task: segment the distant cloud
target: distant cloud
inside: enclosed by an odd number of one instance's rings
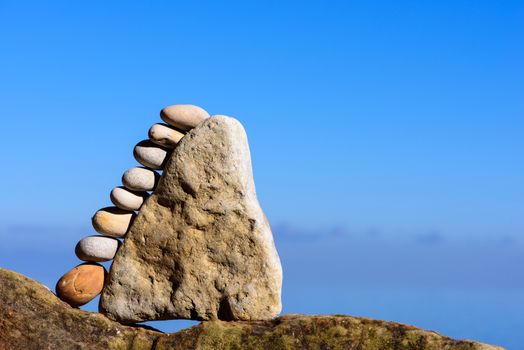
[[[294,287],[325,286],[351,287],[372,286],[389,287],[393,286],[410,287],[446,286],[451,287],[512,287],[523,288],[522,267],[524,263],[524,247],[517,238],[512,236],[480,237],[449,237],[436,230],[414,235],[366,229],[360,231],[342,226],[335,226],[303,230],[291,224],[280,224],[272,227],[285,275],[285,283]],[[51,284],[65,271],[78,263],[73,250],[76,242],[84,236],[92,233],[92,229],[28,225],[0,229],[0,266],[19,271]]]
[[[515,245],[519,243],[519,241],[518,237],[510,235],[505,235],[507,236],[502,236],[499,241],[501,245],[505,246],[506,245],[511,246]]]
[[[36,251],[40,250],[53,251],[58,251],[66,247],[74,247],[77,241],[95,231],[91,228],[79,227],[53,226],[43,225],[13,225],[0,228],[0,239],[5,243],[0,245],[0,252],[5,253],[9,251],[25,250]]]
[[[300,228],[291,224],[287,223],[279,223],[272,226],[272,230],[276,239],[281,238],[290,239],[294,240],[295,239],[304,240],[315,239],[313,240],[329,237],[347,237],[351,235],[350,231],[347,227],[341,226],[332,226],[324,228],[314,228],[308,229]]]
[[[442,243],[445,241],[445,237],[441,233],[433,231],[434,232],[429,232],[421,234],[415,236],[415,241],[418,243],[426,245],[437,245]]]

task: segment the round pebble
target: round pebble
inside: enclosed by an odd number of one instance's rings
[[[166,107],[161,110],[160,115],[163,121],[179,129],[184,131],[188,131],[195,127],[199,124],[204,120],[210,117],[209,113],[203,109],[199,107],[194,105],[184,104],[179,104]]]
[[[125,187],[120,186],[113,189],[110,194],[110,199],[114,205],[121,209],[128,210],[138,210],[149,196],[150,195],[146,192],[132,191],[125,188]]]
[[[131,190],[138,191],[152,191],[156,186],[161,176],[156,172],[152,170],[144,168],[139,167],[135,167],[126,171],[122,177],[122,181],[125,187]]]
[[[73,307],[77,307],[86,304],[100,294],[104,286],[105,277],[107,273],[105,269],[102,265],[94,263],[86,263],[77,266],[62,276],[57,283],[56,288],[56,293],[59,298]]]
[[[151,141],[154,143],[167,148],[174,148],[179,141],[180,141],[185,134],[165,124],[158,123],[153,125],[149,130],[148,135]]]
[[[78,242],[75,248],[75,253],[80,260],[91,262],[99,262],[108,261],[113,259],[117,251],[120,244],[119,240],[111,237],[94,235],[96,236],[89,236],[84,238]]]
[[[133,151],[134,156],[137,161],[144,166],[153,169],[162,169],[167,159],[168,155],[168,150],[155,144],[149,140],[145,140],[138,143],[135,147]]]
[[[130,225],[136,214],[132,211],[123,210],[116,207],[107,207],[96,212],[92,219],[92,223],[95,230],[99,233],[114,237],[124,237]]]

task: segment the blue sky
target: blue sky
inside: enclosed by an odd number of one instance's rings
[[[3,35],[0,74],[2,129],[0,160],[8,167],[0,176],[9,200],[2,203],[3,224],[84,225],[97,208],[109,204],[108,191],[119,183],[121,174],[135,163],[131,151],[135,143],[145,138],[148,127],[158,120],[158,111],[167,104],[197,103],[211,112],[235,116],[245,124],[251,142],[258,193],[272,222],[290,222],[303,228],[341,225],[360,230],[375,229],[395,233],[435,230],[454,235],[521,235],[524,227],[524,162],[519,160],[524,148],[524,86],[523,3],[518,1],[362,2],[157,2],[153,3],[125,2],[38,2],[2,1],[0,7],[0,31]]]
[[[158,110],[171,103],[198,103],[212,114],[225,114],[236,117],[245,125],[250,141],[258,196],[274,228],[292,288],[299,286],[301,260],[285,242],[308,241],[304,250],[314,255],[325,269],[338,263],[350,266],[358,261],[334,259],[352,246],[350,237],[360,237],[356,241],[377,239],[381,248],[374,252],[375,244],[364,243],[361,248],[385,262],[394,261],[416,264],[425,258],[420,247],[428,242],[433,259],[424,268],[439,270],[437,281],[449,286],[523,288],[519,281],[524,232],[524,100],[524,1],[270,1],[126,2],[0,1],[0,114],[2,121],[0,143],[1,179],[5,198],[0,204],[0,265],[27,271],[12,254],[21,256],[30,243],[54,252],[71,251],[71,256],[51,255],[56,267],[74,261],[73,248],[75,241],[91,233],[90,217],[99,208],[109,205],[109,193],[126,169],[135,165],[131,149],[159,119]],[[411,278],[401,279],[401,286],[424,285],[423,268]],[[334,234],[346,237],[337,248],[328,243]],[[326,284],[337,281],[336,273],[326,275]],[[486,256],[498,257],[496,264],[487,264]],[[398,238],[403,249],[390,248]],[[366,284],[369,276],[360,276],[359,283]],[[455,270],[461,263],[468,268]]]

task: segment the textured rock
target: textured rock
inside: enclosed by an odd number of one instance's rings
[[[101,296],[100,310],[111,318],[126,323],[139,321],[177,318],[207,320],[211,319],[242,320],[270,319],[278,314],[281,308],[280,296],[282,279],[281,267],[269,225],[259,205],[256,197],[247,138],[241,124],[233,118],[217,116],[205,121],[186,135],[175,149],[164,170],[163,176],[156,190],[144,205],[129,231],[111,266],[108,282]]]
[[[97,211],[92,219],[92,225],[97,232],[102,234],[114,237],[121,237],[125,236],[136,214],[134,212],[125,210],[115,207],[107,207]]]
[[[127,189],[124,187],[120,186],[113,189],[110,194],[110,198],[114,205],[121,209],[126,210],[137,210],[141,207],[143,203],[149,196],[148,192],[132,191]]]
[[[141,328],[124,326],[109,320],[101,314],[92,313],[73,308],[64,302],[60,301],[47,287],[35,281],[14,272],[0,268],[0,349],[6,350],[79,349],[152,349],[154,343],[161,334]]]
[[[111,321],[102,315],[72,308],[58,299],[48,288],[35,281],[13,272],[0,268],[0,349],[48,350],[61,349],[92,349],[179,350],[195,349],[202,350],[231,349],[251,349],[255,350],[278,349],[328,349],[389,350],[503,350],[502,348],[469,341],[454,340],[431,332],[395,323],[345,316],[321,316],[287,315],[270,321],[234,322],[213,321],[204,323],[176,333],[165,334],[140,327],[130,327]]]
[[[154,143],[167,148],[174,148],[179,141],[180,141],[185,134],[167,125],[158,123],[153,125],[149,130],[148,135],[151,141]]]
[[[209,113],[203,109],[197,106],[186,104],[179,104],[166,107],[160,111],[160,115],[161,119],[168,124],[177,128],[183,131],[188,131],[197,126],[206,119],[210,117]]]
[[[128,170],[123,174],[122,178],[122,182],[126,188],[135,191],[150,191],[154,190],[159,180],[160,176],[157,172],[149,169],[139,167],[135,167]]]
[[[114,238],[105,236],[93,235],[95,236],[89,236],[84,238],[78,242],[75,248],[75,253],[80,260],[92,262],[100,262],[107,261],[113,259],[119,247],[120,241]]]
[[[74,307],[84,305],[96,297],[102,290],[105,281],[106,271],[103,266],[95,263],[85,263],[77,266],[62,276],[57,283],[56,288],[57,295],[64,301]]]
[[[145,140],[138,143],[135,147],[133,151],[134,156],[137,161],[144,166],[153,169],[162,169],[167,158],[168,154],[168,150],[165,148],[157,145],[149,140]]]

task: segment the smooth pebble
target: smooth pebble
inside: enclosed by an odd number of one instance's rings
[[[78,242],[75,248],[75,253],[80,260],[91,262],[99,262],[108,261],[113,259],[117,251],[120,244],[119,240],[111,237],[95,235],[93,236],[89,236],[84,238]]]
[[[110,199],[114,205],[121,209],[128,210],[138,210],[149,196],[148,192],[133,191],[129,190],[122,186],[120,186],[113,189],[110,194]]]
[[[134,147],[133,154],[136,160],[141,164],[146,167],[153,169],[162,169],[169,153],[167,149],[159,146],[155,144],[149,140],[143,140]]]
[[[148,135],[151,141],[154,143],[167,148],[174,148],[179,141],[180,141],[185,134],[165,124],[156,123],[149,130]]]
[[[163,121],[179,129],[184,131],[188,131],[195,127],[199,124],[204,120],[210,117],[209,113],[200,107],[194,105],[186,104],[179,104],[166,107],[161,110],[160,115]]]
[[[92,218],[92,223],[95,230],[99,233],[114,237],[124,237],[130,225],[136,214],[132,211],[123,210],[116,207],[109,207],[98,210]]]
[[[100,294],[104,286],[104,283],[107,273],[105,269],[102,265],[95,263],[86,263],[77,266],[62,276],[57,283],[56,288],[56,293],[59,298],[73,307],[77,307],[86,304]]]
[[[125,187],[131,190],[136,191],[150,191],[154,190],[161,176],[156,172],[152,170],[144,168],[139,167],[135,167],[128,170],[123,174],[122,181]]]

